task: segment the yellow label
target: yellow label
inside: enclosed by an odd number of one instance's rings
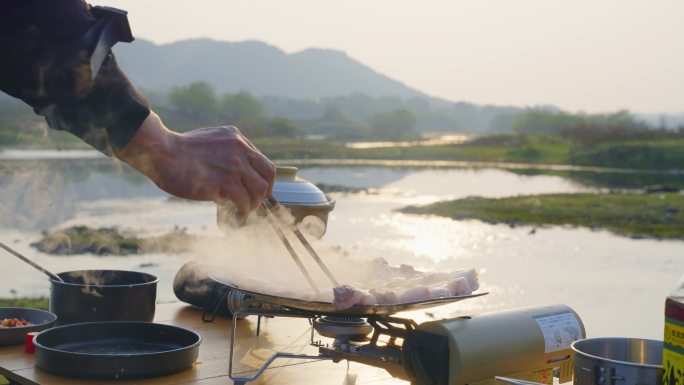
[[[663,375],[663,385],[684,385],[684,355],[665,349],[663,353],[663,366],[664,370]]]
[[[664,339],[663,362],[663,385],[684,385],[684,324],[670,319],[666,319]]]
[[[680,324],[675,321],[667,319],[665,324],[664,343],[677,347],[684,350],[684,324]]]

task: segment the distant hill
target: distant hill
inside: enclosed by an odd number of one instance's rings
[[[417,118],[416,129],[422,131],[460,131],[473,132],[500,131],[509,129],[516,114],[522,111],[521,107],[483,106],[462,102],[454,102],[430,96],[375,71],[340,51],[325,49],[309,49],[290,54],[266,43],[255,41],[223,42],[207,39],[194,39],[159,45],[140,38],[130,44],[117,44],[114,50],[122,68],[138,87],[163,95],[174,88],[202,80],[212,85],[218,95],[245,90],[261,99],[268,114],[301,122],[320,119],[329,108],[340,109],[346,117],[358,123],[365,121],[375,112],[399,108],[408,108]]]
[[[309,49],[289,54],[271,45],[259,41],[223,42],[207,39],[194,39],[159,45],[140,38],[130,44],[119,43],[114,48],[120,64],[131,79],[158,106],[167,102],[165,96],[173,88],[204,80],[213,86],[218,96],[243,90],[260,98],[267,114],[314,126],[328,113],[361,125],[375,114],[398,108],[408,109],[416,118],[416,130],[428,131],[488,133],[510,131],[516,118],[527,109],[522,106],[479,105],[462,101],[450,101],[433,97],[377,72],[340,51],[325,49]],[[675,130],[684,125],[684,114],[637,114],[652,127],[661,127]],[[551,111],[561,111],[555,106],[544,105],[531,108]],[[0,103],[5,103],[10,98],[0,91]]]
[[[165,92],[176,86],[183,86],[195,81],[205,81],[213,85],[218,93],[233,93],[244,89],[257,96],[269,95],[297,99],[312,99],[359,93],[377,97],[390,96],[406,99],[427,96],[422,93],[375,71],[339,51],[322,49],[308,49],[290,55],[273,46],[258,41],[232,42],[222,42],[206,39],[187,40],[159,46],[140,38],[130,44],[117,44],[114,49],[120,64],[136,85],[146,89]]]

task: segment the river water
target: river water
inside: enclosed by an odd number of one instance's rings
[[[406,215],[394,211],[403,206],[471,196],[500,197],[517,195],[568,192],[592,192],[596,189],[558,176],[539,175],[527,176],[492,168],[406,168],[371,166],[300,166],[300,175],[314,183],[372,189],[364,192],[331,193],[337,206],[330,216],[326,235],[316,245],[322,249],[335,249],[359,259],[386,258],[392,265],[409,264],[421,270],[451,270],[474,267],[479,271],[481,287],[489,295],[434,309],[435,316],[453,316],[495,310],[555,303],[567,304],[578,312],[584,323],[589,337],[616,336],[662,339],[664,299],[684,272],[684,242],[632,239],[601,231],[561,227],[537,228],[487,224],[474,220],[456,221],[446,218]],[[172,278],[182,264],[197,257],[190,253],[177,255],[151,254],[124,257],[83,255],[71,256],[50,256],[37,251],[29,244],[39,239],[42,230],[79,224],[137,229],[141,235],[151,235],[168,231],[179,225],[196,234],[216,233],[214,204],[172,200],[146,179],[115,162],[90,153],[11,152],[0,157],[0,239],[55,272],[101,268],[145,271],[160,276],[158,300],[162,302],[175,300],[171,287]],[[3,267],[0,271],[0,297],[49,295],[49,282],[39,272],[7,254],[2,254]],[[226,265],[236,258],[249,258],[226,251]],[[408,314],[418,319],[426,319],[426,313]]]

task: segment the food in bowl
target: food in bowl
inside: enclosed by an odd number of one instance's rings
[[[30,332],[38,332],[52,327],[57,319],[55,314],[41,309],[14,307],[0,307],[0,346],[16,345],[25,343],[26,334]]]
[[[6,318],[1,321],[0,322],[0,328],[5,328],[22,327],[34,325],[32,323],[23,319],[13,318]]]

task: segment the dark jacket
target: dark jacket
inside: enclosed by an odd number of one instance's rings
[[[108,154],[125,146],[133,136],[150,111],[148,101],[137,92],[119,68],[113,54],[108,54],[93,80],[90,68],[90,55],[94,47],[83,43],[82,37],[97,21],[90,11],[90,7],[82,0],[3,0],[0,6],[0,90],[20,99],[30,105],[36,113],[45,117],[50,127],[71,132],[96,148]]]

